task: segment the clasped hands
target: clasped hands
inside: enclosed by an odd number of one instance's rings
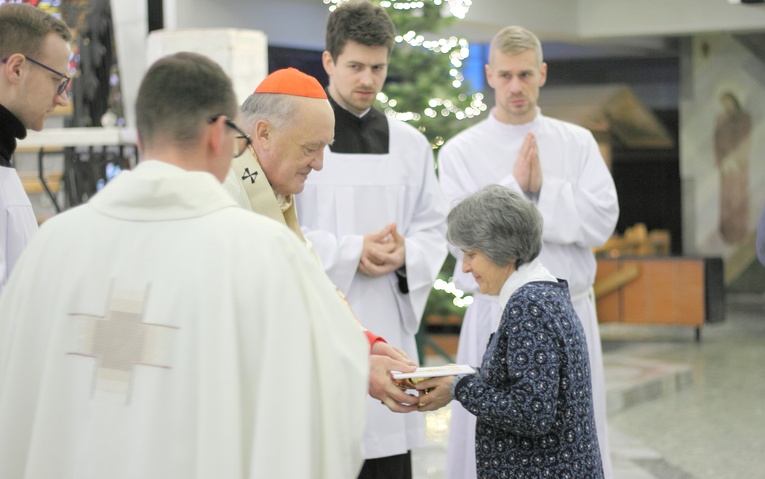
[[[535,195],[540,191],[542,183],[542,171],[536,139],[533,133],[529,132],[524,139],[523,143],[516,159],[513,170],[513,175],[522,191],[527,195]]]
[[[358,270],[365,275],[373,277],[380,276],[397,270],[405,265],[405,239],[402,235],[398,233],[396,223],[392,223],[379,231],[365,235],[361,257],[359,263]]]

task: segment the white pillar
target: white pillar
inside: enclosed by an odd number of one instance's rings
[[[134,108],[139,86],[146,68],[146,39],[148,32],[148,16],[147,5],[145,1],[130,2],[123,0],[111,0],[112,18],[113,23],[117,58],[120,75],[123,106],[125,112],[126,126],[135,128],[135,113]]]
[[[216,61],[231,78],[237,98],[240,104],[252,93],[257,86],[268,74],[268,53],[266,36],[262,31],[239,29],[181,29],[179,30],[158,30],[150,33],[147,44],[146,57],[147,66],[163,56],[181,51],[188,51],[202,54]]]

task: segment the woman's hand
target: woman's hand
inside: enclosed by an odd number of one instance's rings
[[[417,404],[417,410],[423,412],[436,410],[448,404],[452,399],[450,392],[450,385],[456,376],[445,376],[441,377],[432,378],[418,382],[415,386],[419,392],[419,400]]]

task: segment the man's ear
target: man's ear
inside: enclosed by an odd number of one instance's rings
[[[331,79],[335,65],[334,61],[331,56],[330,52],[325,50],[322,54],[322,63],[325,71],[330,78]]]
[[[23,75],[22,67],[24,60],[24,56],[20,54],[12,54],[2,65],[2,73],[8,82],[14,84],[18,83],[21,79]]]
[[[489,63],[484,64],[484,70],[487,81],[491,88],[494,88],[493,82],[493,78],[491,70],[491,67]]]
[[[271,123],[267,120],[261,119],[256,122],[252,139],[256,143],[264,150],[268,150],[273,140],[273,127]]]
[[[207,125],[207,135],[205,135],[205,140],[212,154],[212,156],[216,158],[222,154],[223,143],[225,136],[225,118],[221,116],[221,117],[211,124]]]
[[[540,80],[539,87],[541,87],[545,85],[547,76],[547,65],[544,61],[541,65],[540,70]]]

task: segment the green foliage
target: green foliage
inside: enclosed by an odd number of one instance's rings
[[[388,73],[388,79],[382,92],[388,97],[388,102],[380,102],[380,108],[388,114],[392,110],[398,113],[397,117],[413,125],[423,132],[436,150],[445,141],[474,122],[481,111],[477,108],[469,85],[463,81],[459,68],[461,64],[458,53],[465,58],[468,42],[441,38],[437,35],[446,27],[455,23],[457,19],[449,14],[446,5],[436,0],[424,0],[417,2],[406,0],[396,0],[395,4],[421,5],[421,8],[397,9],[389,2],[374,0],[384,7],[396,26],[398,35],[404,39],[398,42],[392,53]]]

